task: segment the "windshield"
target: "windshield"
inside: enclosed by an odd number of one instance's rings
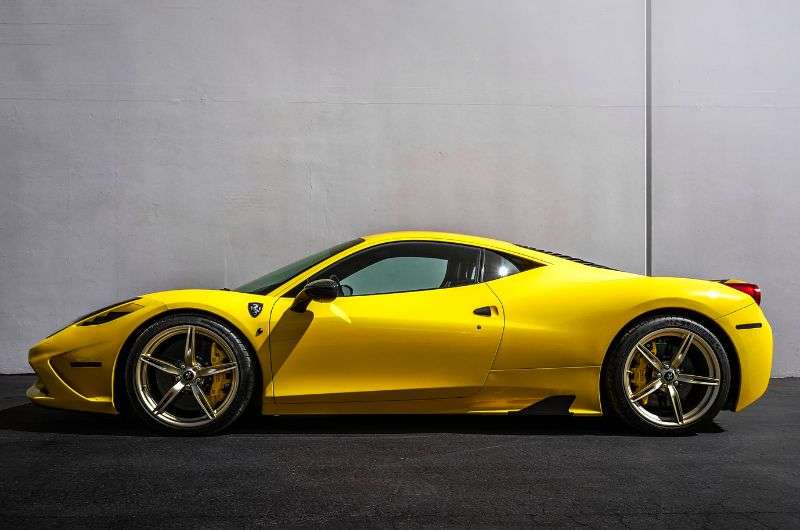
[[[335,246],[325,250],[308,256],[273,271],[263,276],[234,289],[234,291],[256,294],[267,294],[298,274],[343,251],[364,241],[363,239],[359,238]]]

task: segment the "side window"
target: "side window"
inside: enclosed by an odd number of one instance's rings
[[[447,271],[448,260],[443,258],[416,256],[399,256],[387,258],[369,265],[340,280],[344,290],[351,289],[353,295],[371,294],[421,290],[438,288],[443,285]]]
[[[518,273],[527,270],[538,267],[540,265],[515,256],[503,255],[485,248],[485,255],[483,271],[483,281],[489,281]]]
[[[424,290],[453,287],[477,283],[479,274],[480,249],[454,244],[425,242],[402,242],[378,246],[344,259],[316,277],[336,278],[341,285],[341,296],[355,296]]]

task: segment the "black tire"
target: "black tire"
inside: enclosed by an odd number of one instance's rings
[[[731,372],[728,356],[720,340],[707,328],[698,322],[682,316],[657,316],[638,323],[625,332],[608,353],[603,370],[603,395],[606,409],[628,426],[640,432],[650,434],[682,434],[695,431],[699,427],[711,422],[721,409],[726,401],[731,379]],[[718,369],[718,390],[715,397],[712,393],[706,395],[705,400],[695,409],[697,415],[690,421],[676,425],[665,425],[669,419],[649,418],[641,410],[645,407],[635,405],[630,401],[637,395],[629,398],[626,379],[630,376],[626,369],[629,356],[641,341],[658,333],[665,333],[676,329],[683,330],[699,337],[702,341],[694,339],[694,344],[702,344],[705,349],[703,355],[713,355],[718,365],[714,365],[714,369]],[[663,382],[663,387],[659,387],[657,391],[666,393],[671,398],[671,391],[666,383],[668,375],[664,371],[662,377],[650,376]],[[661,399],[653,392],[653,399]],[[652,362],[647,366],[655,374],[655,369],[649,367]],[[678,372],[680,377],[689,376]],[[676,409],[675,418],[679,414]],[[699,388],[706,388],[703,384]]]
[[[256,365],[251,352],[237,332],[228,325],[211,317],[191,314],[168,315],[156,321],[143,330],[135,340],[131,348],[125,364],[124,379],[128,405],[134,416],[147,427],[159,433],[171,435],[207,435],[217,433],[231,426],[246,410],[251,403],[256,379],[254,369]],[[225,409],[202,425],[179,425],[171,424],[160,418],[145,404],[137,389],[135,381],[137,366],[144,349],[153,338],[160,336],[172,329],[187,326],[194,326],[199,333],[212,333],[217,340],[221,339],[228,348],[228,356],[233,355],[238,371],[238,378],[234,394],[227,403]],[[168,374],[163,377],[175,377],[175,382],[181,377]],[[202,413],[203,409],[198,404],[198,410]]]

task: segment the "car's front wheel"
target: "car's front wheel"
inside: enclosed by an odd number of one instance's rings
[[[126,363],[125,378],[128,400],[134,413],[148,426],[158,431],[171,434],[208,434],[217,432],[229,426],[240,417],[248,405],[254,386],[253,362],[249,351],[236,332],[225,324],[209,317],[194,315],[176,315],[166,317],[151,324],[135,340]]]
[[[635,429],[650,433],[678,433],[692,430],[714,418],[724,404],[730,384],[730,368],[727,353],[719,340],[708,328],[693,320],[678,316],[660,316],[643,321],[626,332],[609,354],[604,371],[604,379],[606,403],[618,417]]]

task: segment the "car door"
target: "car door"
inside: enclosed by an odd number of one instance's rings
[[[370,401],[450,398],[470,395],[481,388],[494,359],[503,330],[503,314],[499,301],[486,285],[478,283],[482,256],[479,248],[446,243],[421,242],[399,242],[375,246],[347,257],[310,279],[333,278],[341,283],[340,295],[332,303],[312,302],[304,313],[289,310],[295,292],[278,299],[272,308],[269,339],[275,400],[279,403]]]

